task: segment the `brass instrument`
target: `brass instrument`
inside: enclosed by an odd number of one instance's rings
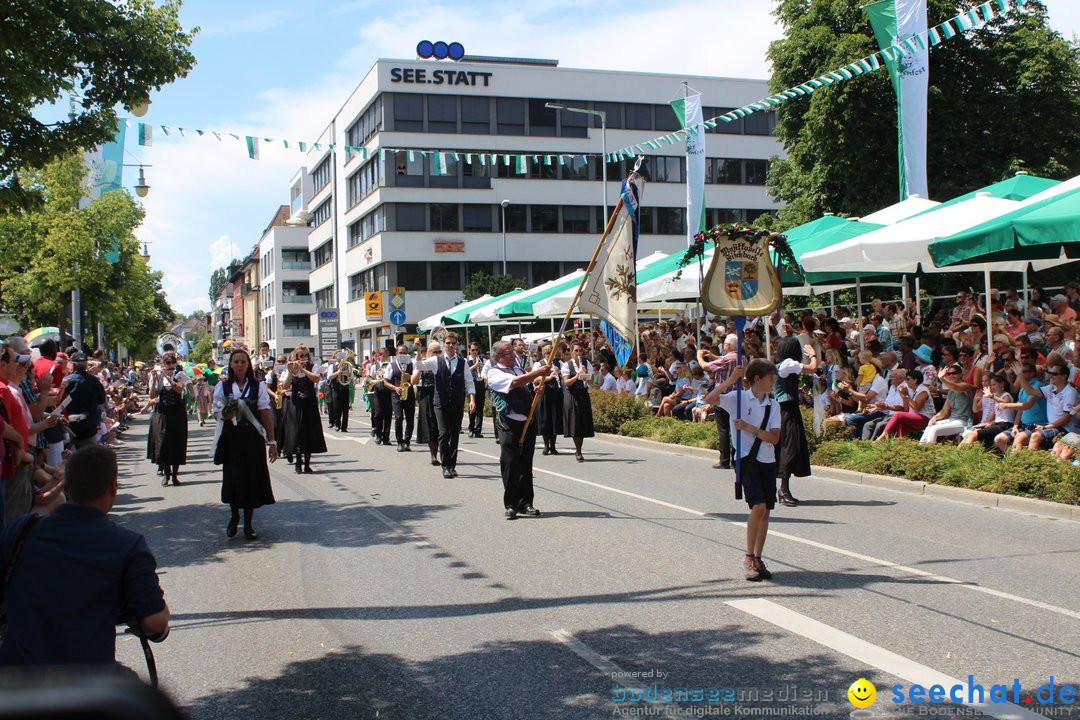
[[[373,377],[370,373],[364,380],[364,388],[366,392],[372,392],[377,386],[382,385],[385,379],[385,371],[386,367],[384,364]]]
[[[411,385],[409,379],[403,373],[400,387],[399,396],[402,401],[408,401]]]
[[[337,382],[344,386],[348,386],[352,382],[353,366],[348,360],[342,360],[339,365],[338,369]]]

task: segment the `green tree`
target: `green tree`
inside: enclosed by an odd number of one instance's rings
[[[935,198],[950,198],[1025,170],[1044,177],[1060,178],[1080,173],[1080,50],[1049,27],[1042,0],[1028,0],[1022,10],[1012,9],[983,28],[953,38],[930,52],[928,184]],[[767,180],[771,194],[787,206],[779,212],[778,228],[789,228],[831,212],[855,217],[897,202],[896,99],[886,73],[881,70],[780,105],[777,131],[788,157],[773,160]],[[785,28],[785,38],[773,43],[768,54],[774,66],[769,88],[775,93],[878,50],[861,0],[779,0],[775,14]],[[928,19],[932,26],[978,3],[971,0],[928,0]]]
[[[161,333],[174,315],[161,290],[160,273],[149,270],[133,231],[143,220],[144,210],[125,190],[109,192],[79,209],[76,202],[86,195],[86,170],[81,154],[76,153],[52,162],[43,169],[22,172],[45,201],[39,206],[0,215],[0,255],[6,259],[0,269],[0,303],[25,326],[64,324],[66,303],[73,288],[81,289],[83,305],[95,320],[105,322],[109,343],[120,341],[130,348]]]
[[[130,108],[148,99],[151,91],[186,75],[196,61],[189,48],[198,28],[186,32],[179,23],[180,0],[166,0],[159,5],[150,0],[107,2],[103,0],[8,0],[0,12],[0,78],[0,209],[12,209],[41,201],[32,183],[27,184],[19,172],[24,167],[39,167],[79,149],[92,147],[113,139],[117,124],[116,105]],[[64,100],[72,90],[79,94],[79,109],[73,117],[49,125],[34,114],[40,106]]]
[[[487,294],[498,296],[515,289],[528,287],[527,280],[507,275],[492,275],[479,270],[471,276],[464,290],[464,301],[470,301]]]
[[[226,268],[222,267],[215,270],[211,275],[208,293],[212,308],[217,301],[221,292],[228,282],[228,274]]]
[[[213,356],[213,341],[211,336],[204,332],[195,343],[189,357],[192,362],[199,363],[205,363]]]

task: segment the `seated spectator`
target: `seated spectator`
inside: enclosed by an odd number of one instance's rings
[[[901,437],[924,429],[935,412],[930,391],[925,384],[925,376],[921,370],[916,369],[907,373],[904,384],[899,386],[897,390],[901,398],[902,409],[893,412],[877,440],[892,436]]]
[[[959,447],[968,447],[979,441],[988,449],[994,448],[994,439],[1000,434],[1009,430],[1014,425],[1016,410],[1010,406],[1013,402],[1013,397],[1008,391],[1008,379],[1002,372],[989,377],[989,386],[984,387],[982,407],[979,423],[966,431]]]
[[[901,412],[906,409],[900,391],[900,387],[906,387],[906,371],[901,368],[897,368],[890,373],[889,380],[889,387],[883,399],[871,404],[868,408],[875,415],[862,426],[861,439],[867,441],[874,439],[884,432],[886,425],[895,412]]]
[[[939,438],[957,435],[963,432],[965,428],[973,424],[972,397],[968,391],[950,389],[943,407],[929,421],[919,442],[925,444],[935,443]],[[947,387],[960,387],[963,370],[958,363],[941,369],[939,377]]]
[[[607,363],[601,363],[600,368],[600,373],[598,381],[598,389],[605,392],[613,393],[617,393],[617,385],[615,376],[613,376]]]
[[[1035,386],[1023,373],[1019,374],[1020,387],[1030,397],[1041,397],[1046,399],[1046,422],[1034,424],[1026,434],[1029,436],[1028,447],[1033,450],[1050,447],[1056,438],[1067,433],[1080,431],[1080,421],[1073,416],[1079,400],[1076,389],[1068,384],[1069,369],[1062,365],[1052,365],[1047,369],[1048,383]],[[1019,444],[1021,433],[1014,442],[1014,448],[1018,449],[1024,445]]]
[[[693,420],[691,413],[694,408],[705,404],[704,398],[708,390],[704,370],[699,367],[694,367],[691,371],[691,381],[689,385],[689,397],[681,400],[672,408],[671,415],[683,421]]]
[[[685,365],[680,363],[674,367],[677,378],[672,392],[664,397],[661,402],[657,414],[658,417],[663,417],[670,416],[672,410],[676,405],[693,397],[691,384],[692,376],[690,369]]]
[[[1017,401],[1013,403],[1005,403],[1003,407],[1020,411],[1014,422],[1012,429],[1001,433],[994,440],[995,446],[1004,454],[1011,443],[1014,451],[1026,446],[1034,429],[1047,423],[1046,399],[1042,395],[1037,396],[1030,394],[1022,385],[1026,385],[1032,389],[1041,387],[1041,381],[1038,381],[1035,364],[1021,360],[1018,367],[1010,368],[1010,372],[1017,378]],[[1022,377],[1023,384],[1019,383]]]

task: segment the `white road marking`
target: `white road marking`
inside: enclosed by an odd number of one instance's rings
[[[936,684],[946,688],[946,698],[951,687],[958,685],[963,686],[962,698],[967,699],[966,682],[957,679],[813,619],[765,599],[727,600],[727,605],[850,657],[860,662],[907,681],[910,691],[910,685],[918,684],[928,689]],[[1035,720],[1043,717],[1012,703],[965,702],[959,703],[990,716],[1007,720]],[[889,691],[882,687],[878,692],[879,699],[885,702]],[[988,698],[990,686],[984,685],[984,700]]]
[[[779,538],[868,563],[945,584],[953,585],[991,596],[1080,620],[1080,612],[954,578],[903,565],[898,563],[775,530],[770,528],[770,538]],[[647,496],[542,468],[533,468],[536,472],[617,494],[698,517],[707,518],[738,527],[745,527],[746,523],[710,517],[708,513]],[[460,446],[459,453],[466,453],[497,461],[500,457]],[[364,440],[327,435],[332,438],[367,444]]]

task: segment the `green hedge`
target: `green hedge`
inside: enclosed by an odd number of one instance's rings
[[[622,423],[617,433],[624,436],[642,438],[672,444],[711,449],[718,449],[718,438],[715,422],[701,423],[692,423],[669,417],[647,417]]]
[[[599,432],[612,433],[617,433],[624,423],[640,419],[651,415],[642,402],[632,396],[618,395],[610,392],[597,390],[590,390],[590,394],[595,430]]]
[[[979,447],[963,448],[939,444],[922,444],[910,439],[890,439],[880,443],[856,441],[830,441],[821,444],[812,456],[813,464],[869,473],[896,476],[914,480],[1012,495],[1044,499],[1067,504],[1080,505],[1080,468],[1056,460],[1046,451],[1022,451],[999,459]]]

